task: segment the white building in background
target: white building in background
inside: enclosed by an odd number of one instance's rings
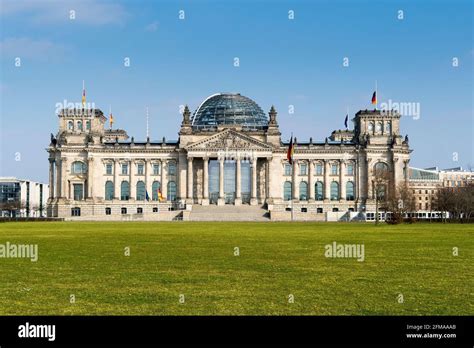
[[[14,177],[0,177],[0,211],[2,217],[46,217],[46,209],[49,196],[49,186],[50,185],[23,179],[18,179]]]
[[[100,110],[86,109],[64,109],[59,114],[59,131],[47,149],[50,158],[48,216],[76,219],[125,219],[170,220],[180,215],[185,219],[193,219],[193,211],[205,210],[219,212],[214,206],[235,207],[236,212],[246,206],[264,210],[271,220],[326,220],[330,214],[346,214],[352,216],[375,208],[375,168],[388,170],[392,183],[384,189],[386,193],[407,178],[410,151],[407,137],[400,134],[400,114],[393,112],[384,113],[379,110],[360,110],[353,119],[355,130],[338,130],[322,141],[295,141],[294,166],[290,165],[287,159],[288,141],[282,141],[275,108],[271,107],[268,117],[254,101],[239,94],[215,94],[204,100],[192,116],[187,106],[184,111],[178,140],[137,141],[123,130],[106,129],[106,118]]]

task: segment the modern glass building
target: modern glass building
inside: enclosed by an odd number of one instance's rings
[[[31,181],[18,179],[13,177],[0,177],[0,212],[2,217],[39,217],[46,216],[46,206],[48,198],[48,186],[49,185]]]

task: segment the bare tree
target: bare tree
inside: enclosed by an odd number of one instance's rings
[[[390,191],[388,197],[386,201],[386,209],[392,213],[391,222],[396,224],[402,222],[404,214],[415,211],[416,202],[412,191],[405,182],[401,182],[396,188]]]
[[[375,216],[375,224],[378,224],[379,220],[379,205],[383,210],[387,211],[387,207],[386,202],[389,189],[391,182],[391,174],[388,169],[388,166],[384,163],[380,162],[376,164],[375,169],[373,185],[373,189],[375,194],[376,211]]]

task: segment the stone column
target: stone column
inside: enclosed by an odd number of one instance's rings
[[[193,157],[188,157],[187,160],[187,198],[188,202],[192,204],[193,202]]]
[[[358,158],[353,162],[354,164],[354,177],[355,191],[354,193],[355,197],[354,197],[356,202],[359,203],[360,193],[360,187],[359,168],[359,162]]]
[[[295,200],[299,200],[298,190],[297,183],[297,178],[299,167],[299,165],[297,161],[294,161],[293,167],[292,170],[292,199]]]
[[[267,201],[268,199],[272,198],[271,189],[271,179],[272,175],[271,170],[271,163],[272,157],[271,159],[270,157],[266,159],[266,197]]]
[[[161,192],[163,197],[166,202],[167,199],[167,177],[166,175],[167,171],[166,160],[162,159],[161,162]]]
[[[220,168],[219,173],[219,192],[218,205],[223,205],[225,204],[224,189],[224,158],[222,157],[223,158],[219,158],[219,164]]]
[[[120,200],[120,184],[119,179],[120,167],[120,163],[119,159],[114,159],[114,199],[119,200]]]
[[[130,200],[135,200],[136,198],[136,184],[135,179],[136,181],[135,172],[135,162],[134,160],[130,160],[129,163],[129,174],[130,194]]]
[[[242,201],[241,196],[241,161],[240,156],[237,156],[236,159],[236,194],[235,205],[241,205]]]
[[[340,172],[339,179],[340,191],[340,195],[339,199],[342,200],[346,200],[346,187],[344,178],[345,176],[345,164],[346,164],[344,160],[340,160]]]
[[[61,160],[59,157],[57,160],[56,158],[56,186],[55,184],[56,192],[56,198],[59,198],[63,196],[61,193],[61,169],[62,165]]]
[[[208,172],[209,162],[209,158],[207,157],[203,157],[203,186],[202,184],[203,190],[203,198],[202,205],[208,205],[209,203],[209,177]]]
[[[330,169],[330,161],[326,159],[324,163],[324,201],[329,201],[330,199],[330,179],[329,175]]]
[[[61,197],[67,198],[68,194],[67,192],[68,184],[67,172],[68,164],[67,157],[63,157],[61,163]]]
[[[252,162],[251,166],[252,172],[251,177],[252,175],[251,182],[251,197],[250,204],[253,205],[257,205],[257,167],[258,159],[259,158],[256,157],[252,158]]]
[[[152,198],[152,183],[153,181],[151,177],[152,170],[151,167],[151,163],[149,159],[145,159],[145,183],[146,195],[147,193],[151,202]],[[146,200],[146,196],[145,194],[145,198]]]
[[[53,158],[49,158],[49,198],[52,199],[55,197],[54,194],[55,190],[54,177],[54,160]]]
[[[88,160],[88,164],[87,171],[88,175],[87,176],[87,197],[88,199],[92,199],[94,196],[93,185],[94,179],[93,174],[93,170],[94,160],[91,156]]]
[[[314,172],[314,162],[313,162],[310,160],[308,164],[308,170],[309,178],[308,182],[309,188],[309,201],[314,201],[315,199],[315,190],[314,175],[313,170]]]

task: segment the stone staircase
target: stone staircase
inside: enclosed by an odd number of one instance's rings
[[[222,206],[210,205],[209,206],[193,205],[192,210],[189,216],[189,221],[270,221],[268,211],[261,206],[257,205],[258,206],[240,205],[242,206],[226,205]]]

